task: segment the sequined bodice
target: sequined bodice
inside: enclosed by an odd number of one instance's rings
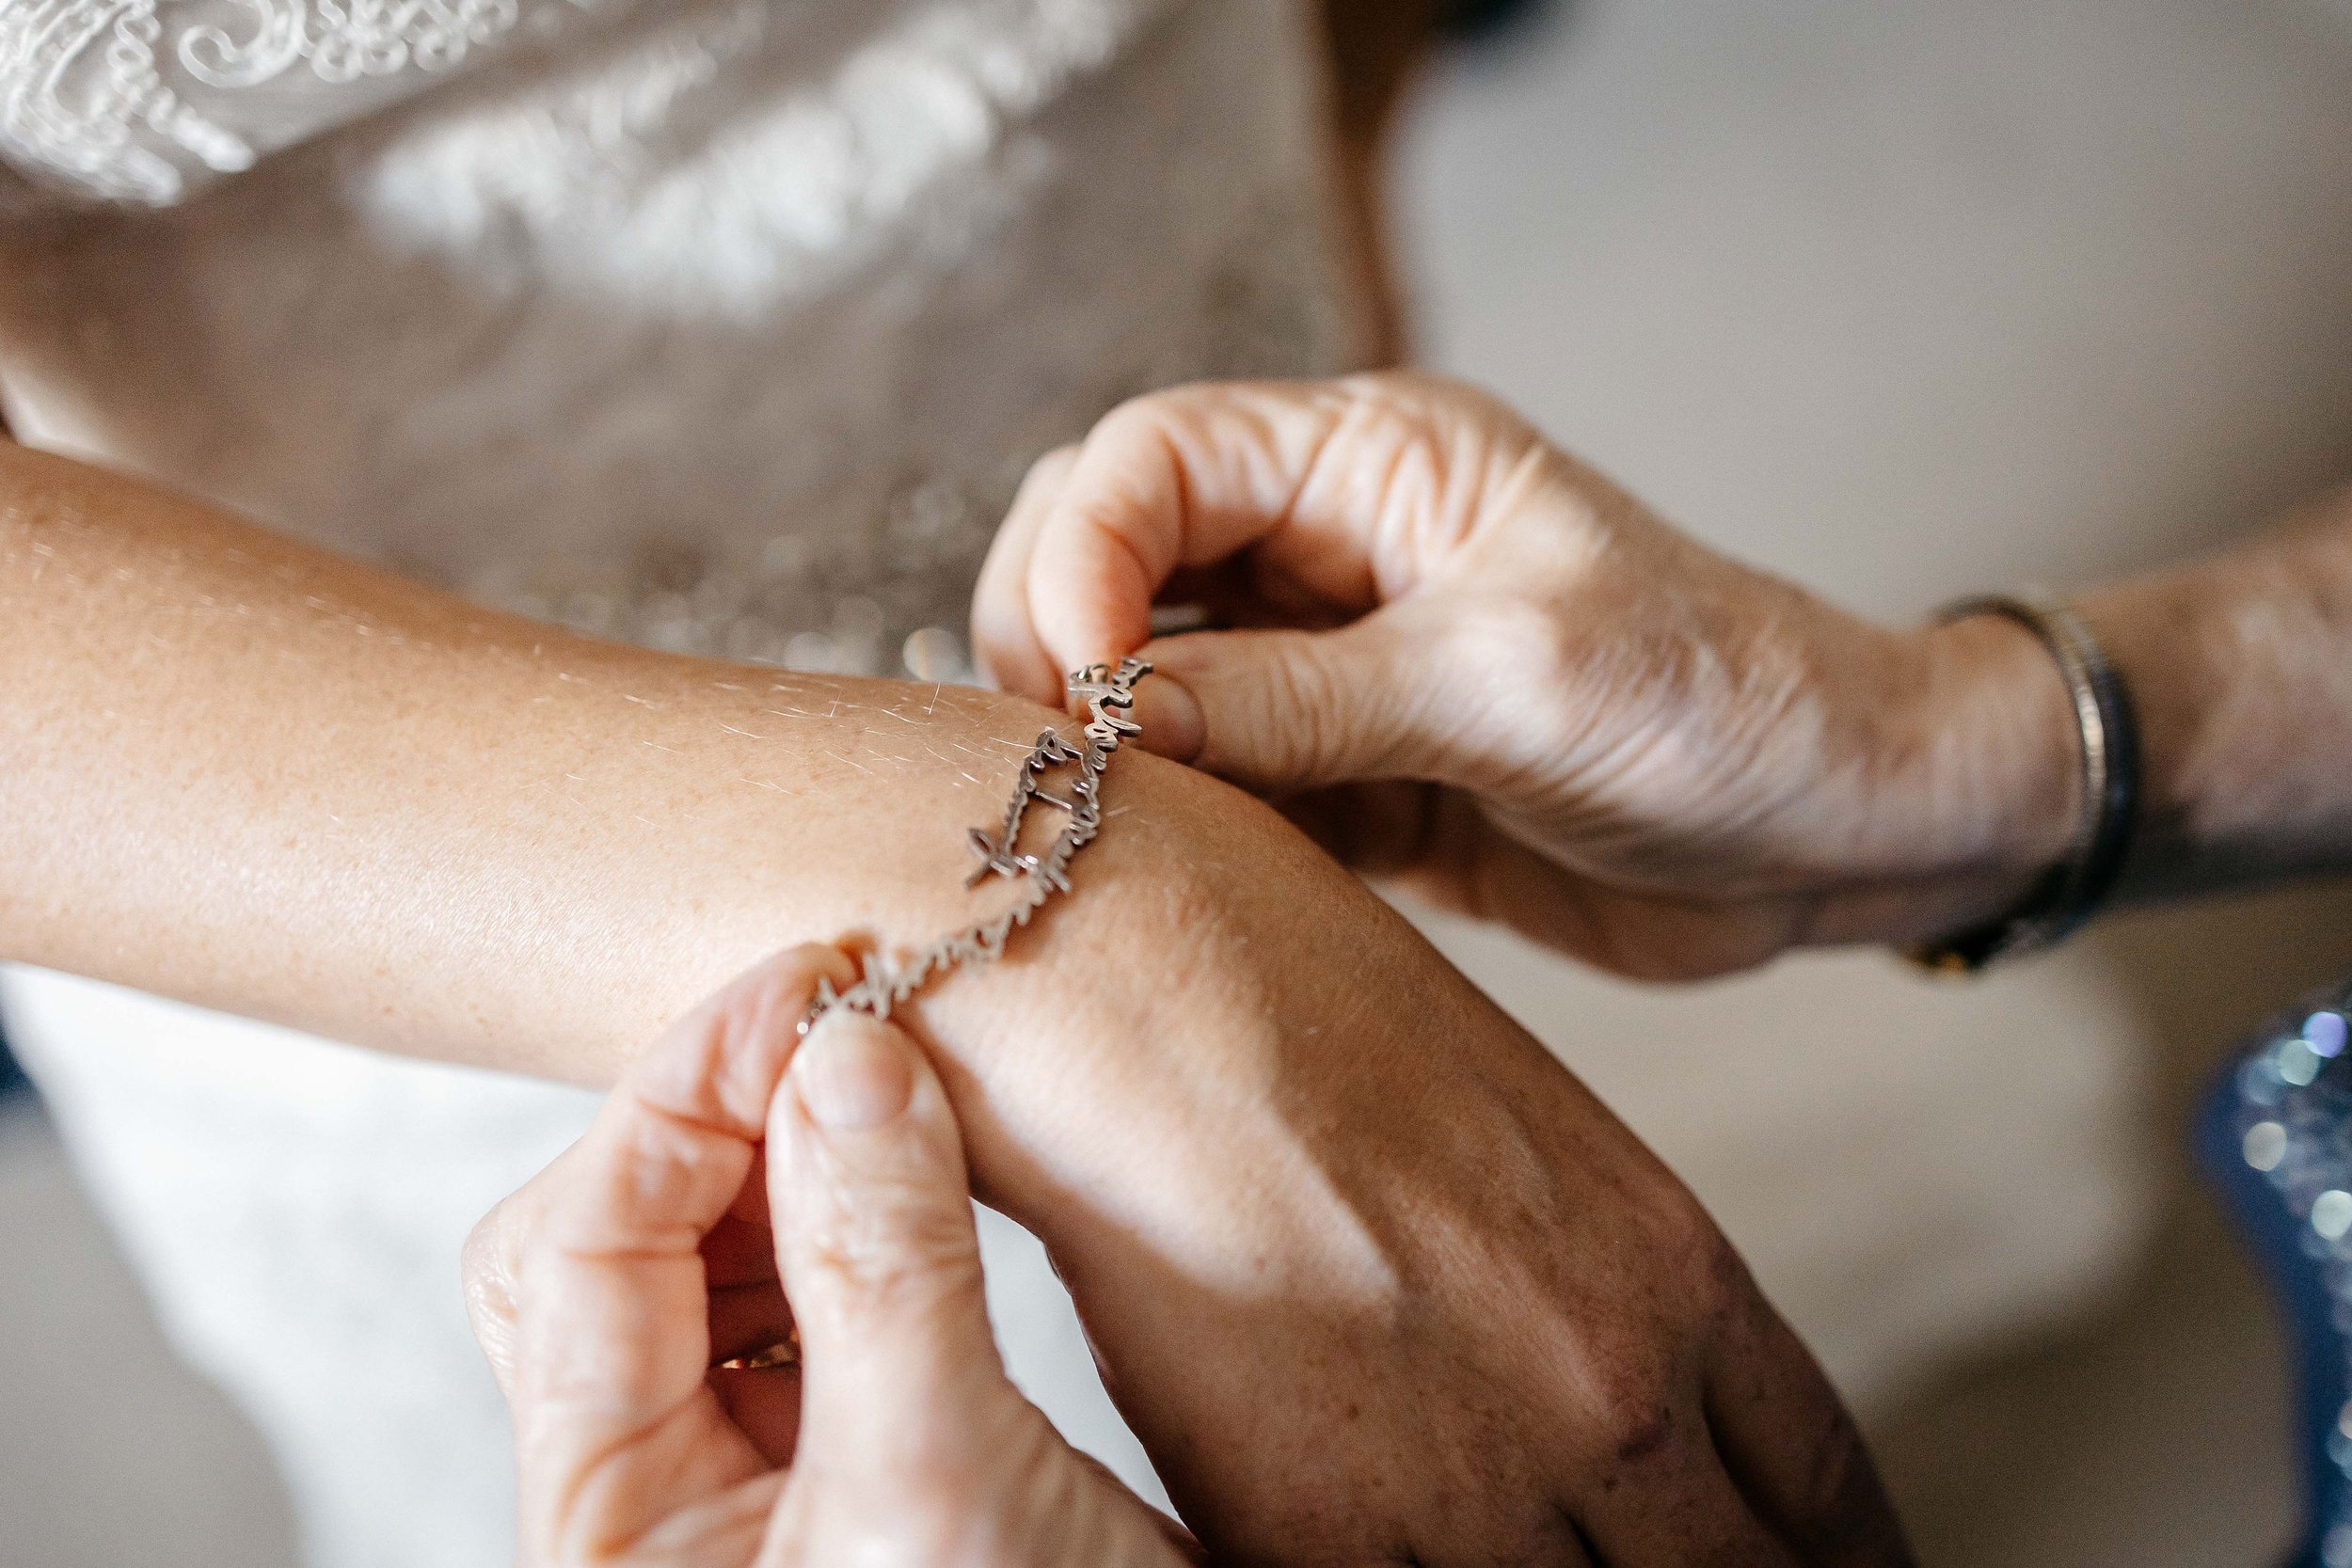
[[[953,673],[966,591],[993,528],[1026,463],[1132,391],[1201,375],[1326,372],[1356,357],[1357,328],[1331,267],[1312,56],[1297,8],[1272,0],[0,0],[0,150],[17,186],[0,205],[0,378],[20,436],[149,474],[320,540],[585,629],[672,648],[826,668]]]

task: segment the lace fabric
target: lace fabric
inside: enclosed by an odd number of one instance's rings
[[[484,58],[518,35],[546,35],[619,0],[23,0],[0,8],[0,152],[32,182],[96,199],[154,204],[173,202],[215,179],[249,168],[261,156],[353,119]]]
[[[850,13],[783,0],[713,0],[632,13],[581,0],[442,0],[367,7],[322,0],[52,0],[9,11],[0,86],[19,110],[63,94],[28,65],[45,48],[82,72],[116,22],[171,70],[161,92],[184,108],[200,80],[206,122],[250,150],[284,143],[263,166],[166,201],[186,147],[103,93],[70,122],[46,108],[51,161],[20,168],[130,192],[113,203],[52,204],[0,232],[0,369],[21,436],[140,472],[506,609],[661,649],[836,672],[961,678],[966,595],[1026,464],[1131,393],[1195,377],[1324,373],[1354,361],[1359,332],[1328,252],[1313,90],[1294,13],[1255,0],[882,0]],[[471,77],[425,94],[431,74]]]

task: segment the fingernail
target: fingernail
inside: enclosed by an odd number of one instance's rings
[[[1199,757],[1205,747],[1205,720],[1199,702],[1187,686],[1170,675],[1157,672],[1137,686],[1132,717],[1142,729],[1140,743],[1151,752],[1179,762],[1191,763]]]
[[[875,1130],[903,1114],[911,1101],[914,1079],[905,1045],[889,1035],[887,1026],[866,1018],[837,1013],[819,1021],[800,1047],[790,1073],[803,1107],[816,1124],[834,1131],[853,1132]]]

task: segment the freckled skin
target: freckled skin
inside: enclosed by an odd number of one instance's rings
[[[7,709],[13,864],[24,874],[0,888],[0,939],[8,954],[372,1044],[587,1079],[609,1072],[624,1041],[774,941],[954,913],[963,824],[983,819],[1046,713],[982,694],[713,665],[602,644],[485,611],[64,462],[8,449],[0,460],[0,592],[8,656],[41,674],[20,685]],[[648,974],[656,956],[677,961],[675,974]]]

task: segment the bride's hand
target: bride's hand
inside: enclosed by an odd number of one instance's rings
[[[978,1196],[1040,1234],[1075,1301],[1115,1401],[1143,1441],[1185,1522],[1220,1562],[1364,1563],[1875,1564],[1902,1562],[1905,1549],[1851,1422],[1820,1371],[1692,1195],[1584,1087],[1359,882],[1263,806],[1212,779],[1145,753],[1121,754],[1106,786],[1107,823],[1061,899],[1001,965],[961,972],[902,1015],[931,1048],[963,1129]]]
[[[1925,938],[1998,911],[2062,852],[2074,815],[2074,727],[2047,657],[2019,627],[1983,619],[1923,633],[1883,629],[1693,543],[1486,396],[1429,378],[1391,375],[1317,384],[1196,387],[1140,399],[1106,418],[1081,448],[1042,463],[998,539],[975,605],[975,644],[1001,685],[1051,702],[1056,669],[1144,650],[1161,672],[1145,690],[1146,744],[1275,798],[1344,859],[1610,968],[1649,977],[1688,977],[1742,968],[1795,943]],[[1153,599],[1204,603],[1234,629],[1150,641]]]
[[[1180,1568],[1174,1528],[1067,1446],[1007,1379],[987,1322],[961,1140],[938,1078],[902,1031],[854,1014],[834,1014],[796,1048],[796,1028],[819,974],[847,976],[838,953],[804,947],[761,967],[687,1020],[627,1074],[582,1141],[482,1223],[467,1251],[468,1300],[479,1336],[512,1407],[520,1463],[520,1560],[536,1568],[610,1563],[646,1568]],[[755,1370],[720,1366],[782,1340],[796,1319],[803,1363]]]

